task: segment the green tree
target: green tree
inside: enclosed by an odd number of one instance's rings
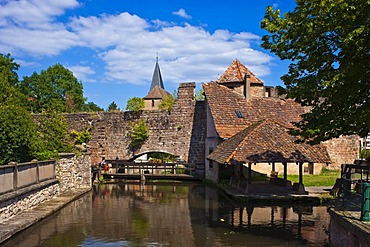
[[[55,157],[58,153],[63,152],[69,152],[73,151],[72,145],[73,140],[71,140],[68,131],[68,126],[66,121],[63,115],[59,113],[55,112],[48,112],[38,116],[36,120],[38,129],[39,136],[41,141],[39,146],[41,146],[40,151],[36,155],[38,159],[46,159]]]
[[[30,114],[23,108],[18,106],[12,105],[2,105],[0,108],[0,164],[5,164],[11,161],[22,162],[29,161],[35,157],[35,153],[41,149],[39,145],[39,141],[37,133],[36,126]]]
[[[24,101],[25,97],[17,88],[19,82],[18,77],[17,71],[19,68],[19,64],[15,63],[13,58],[11,58],[9,54],[5,56],[0,53],[0,87],[1,91],[0,96],[0,105],[10,105],[8,104],[20,105],[22,101]]]
[[[39,74],[35,72],[30,76],[24,78],[20,85],[21,89],[28,97],[27,105],[29,110],[33,112],[38,113],[45,111],[50,112],[50,111],[65,112],[75,112],[82,111],[85,106],[85,99],[83,96],[83,88],[82,83],[78,81],[71,71],[65,68],[61,64],[56,64],[43,71]]]
[[[304,106],[309,106],[311,111],[303,115],[301,121],[295,124],[299,129],[293,132],[306,141],[313,144],[342,135],[357,134],[365,137],[370,131],[370,79],[369,67],[370,55],[369,48],[370,2],[366,0],[299,0],[294,10],[281,16],[279,10],[275,10],[271,7],[267,7],[265,16],[261,23],[261,27],[270,33],[264,36],[262,47],[271,51],[283,60],[290,60],[289,71],[282,78],[287,88],[288,97],[293,98]]]
[[[89,102],[85,104],[85,110],[89,112],[93,112],[104,111],[104,109],[100,107],[96,104],[93,102]]]
[[[195,100],[198,101],[204,101],[205,99],[204,91],[205,90],[201,89],[195,94]]]
[[[138,112],[144,109],[145,107],[145,103],[143,99],[138,97],[132,97],[134,98],[129,98],[126,105],[126,110],[136,112]]]
[[[121,110],[119,109],[117,104],[113,101],[110,105],[109,105],[107,110],[111,112],[112,111],[117,111]]]
[[[175,102],[175,97],[173,95],[169,94],[165,96],[164,96],[159,105],[158,106],[159,109],[164,110],[168,110],[170,113],[172,110],[172,108]]]
[[[146,127],[145,122],[142,118],[141,120],[136,123],[137,122],[133,122],[133,130],[131,134],[131,147],[134,148],[135,148],[141,145],[145,142],[149,135],[147,125]]]

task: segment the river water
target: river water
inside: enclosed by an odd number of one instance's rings
[[[90,246],[97,247],[155,246],[194,247],[283,246],[326,246],[328,239],[327,232],[329,217],[325,207],[299,206],[266,206],[250,204],[237,204],[214,189],[198,183],[167,183],[150,184],[112,184],[98,185],[91,191],[47,218],[17,235],[3,245],[7,247],[31,247],[35,246],[48,247]]]

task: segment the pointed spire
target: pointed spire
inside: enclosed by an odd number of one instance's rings
[[[161,88],[164,89],[164,86],[160,70],[158,59],[158,54],[157,52],[156,63],[152,79],[151,86],[149,92],[157,85]]]

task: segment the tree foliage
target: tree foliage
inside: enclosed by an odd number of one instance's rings
[[[82,85],[74,78],[72,73],[60,65],[55,65],[44,71],[39,75],[36,73],[22,81],[19,81],[17,71],[19,66],[10,55],[4,55],[0,54],[0,164],[5,164],[11,161],[22,162],[29,161],[34,158],[41,160],[53,158],[57,156],[59,152],[68,152],[72,151],[72,140],[70,140],[65,119],[59,112],[62,111],[76,111],[85,107],[82,95]],[[38,115],[38,121],[37,122],[31,112],[43,112],[46,114]]]
[[[120,110],[117,104],[113,101],[109,104],[107,111],[111,112],[112,111],[119,111]]]
[[[131,147],[134,148],[135,148],[141,145],[145,142],[149,135],[148,133],[148,129],[143,118],[136,123],[137,122],[133,122],[133,130],[131,134]]]
[[[0,108],[0,164],[5,164],[11,161],[20,162],[29,161],[36,156],[34,154],[40,150],[38,137],[35,124],[32,119],[31,115],[27,113],[25,109],[21,107],[12,105],[2,105]]]
[[[72,150],[71,140],[70,140],[67,127],[68,127],[67,123],[63,115],[55,112],[50,112],[48,113],[44,113],[43,115],[39,115],[37,122],[38,129],[42,143],[43,150],[50,150],[54,152],[71,152]]]
[[[0,105],[18,105],[24,100],[24,96],[17,88],[18,82],[19,84],[17,71],[19,68],[19,64],[15,63],[13,58],[11,58],[9,54],[5,56],[0,53],[0,87],[1,91],[0,98]]]
[[[126,105],[126,110],[136,112],[138,112],[144,109],[145,107],[145,103],[143,99],[138,97],[132,97],[134,98],[129,98]]]
[[[195,100],[198,101],[204,101],[205,99],[204,91],[205,90],[201,89],[195,94]]]
[[[175,97],[173,95],[169,94],[165,96],[164,96],[159,105],[158,106],[159,109],[164,110],[168,110],[170,113],[172,110],[172,108],[175,102]]]
[[[82,83],[78,81],[71,71],[65,68],[61,64],[56,64],[43,71],[39,74],[35,72],[30,76],[26,76],[20,84],[20,87],[24,94],[28,96],[27,106],[30,111],[37,113],[54,111],[59,112],[75,112],[82,111],[85,106],[85,99],[83,96],[83,88]]]
[[[85,110],[89,112],[93,112],[104,111],[104,109],[100,107],[96,104],[93,102],[89,102],[85,104]]]
[[[282,78],[287,88],[288,97],[293,98],[304,106],[309,106],[312,110],[302,116],[302,120],[295,125],[299,128],[295,133],[310,143],[316,143],[342,135],[357,134],[364,136],[370,132],[370,79],[369,67],[370,55],[369,48],[370,2],[366,0],[299,0],[294,11],[286,13],[282,18],[279,10],[273,10],[272,7],[267,7],[265,16],[261,23],[261,27],[268,31],[268,35],[263,36],[263,47],[274,53],[283,60],[290,60],[289,71]]]

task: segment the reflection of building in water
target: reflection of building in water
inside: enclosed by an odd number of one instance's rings
[[[179,185],[175,186],[145,185],[139,184],[114,184],[104,185],[93,203],[94,207],[98,207],[100,210],[95,210],[93,216],[98,225],[95,229],[91,229],[94,237],[104,236],[105,238],[113,240],[121,240],[125,236],[137,236],[137,242],[129,241],[133,245],[143,246],[141,240],[146,239],[150,242],[156,242],[166,246],[180,246],[176,243],[183,243],[183,246],[193,246],[194,240],[191,234],[192,232],[188,202],[188,189]]]
[[[232,211],[228,224],[237,228],[244,228],[254,230],[262,230],[283,231],[285,234],[279,237],[282,238],[303,239],[310,242],[319,240],[321,239],[324,243],[328,236],[325,232],[327,228],[327,222],[329,222],[329,216],[326,211],[327,211],[326,207],[306,207],[302,206],[286,207],[279,207],[275,206],[267,207],[256,207],[249,205],[249,206],[237,208]],[[322,231],[318,231],[317,229],[322,229]]]

